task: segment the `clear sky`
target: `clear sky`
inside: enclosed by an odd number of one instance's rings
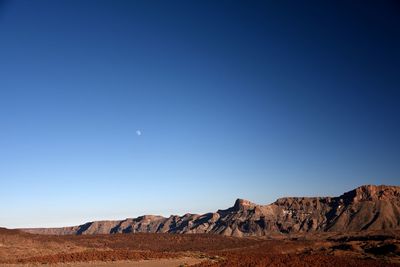
[[[338,195],[363,184],[400,184],[400,4],[395,1],[315,1],[169,1],[0,1],[0,225],[7,227],[60,226],[79,224],[97,219],[121,219],[146,214],[164,215],[207,212],[231,206],[238,196],[265,205],[282,196]]]

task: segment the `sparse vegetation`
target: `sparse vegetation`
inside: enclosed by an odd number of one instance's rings
[[[56,236],[34,235],[17,231],[0,230],[0,241],[3,245],[0,249],[0,263],[38,263],[43,264],[102,261],[115,261],[176,258],[187,257],[196,258],[202,260],[196,267],[235,266],[328,266],[361,266],[365,267],[374,266],[400,266],[400,259],[398,247],[400,242],[400,232],[393,231],[384,233],[346,234],[346,238],[342,235],[334,233],[326,233],[322,235],[312,234],[306,234],[295,236],[289,236],[280,240],[256,238],[239,238],[202,234],[185,235],[173,234],[125,234],[74,236]],[[375,240],[378,235],[385,236],[385,240]],[[371,240],[362,237],[372,236]]]

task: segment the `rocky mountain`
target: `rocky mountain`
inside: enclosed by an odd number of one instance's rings
[[[195,214],[186,214],[182,216],[173,215],[167,218],[160,216],[147,215],[136,218],[130,218],[118,221],[99,221],[91,222],[75,227],[23,229],[23,231],[31,233],[65,235],[129,233],[210,233],[231,236],[262,236],[275,233],[321,232],[332,231],[344,232],[351,231],[400,229],[400,186],[366,185],[345,193],[338,197],[291,197],[281,198],[268,205],[260,205],[239,198],[231,208],[201,215]]]

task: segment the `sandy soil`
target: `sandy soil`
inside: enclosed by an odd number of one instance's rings
[[[50,236],[36,235],[4,229],[0,229],[0,266],[14,267],[43,266],[75,267],[88,266],[116,266],[120,267],[137,266],[179,266],[186,263],[198,267],[239,267],[257,266],[280,267],[285,266],[302,267],[306,266],[321,267],[379,267],[400,266],[400,231],[370,232],[344,234],[340,233],[306,233],[295,235],[283,235],[272,237],[249,237],[237,238],[208,234],[128,234],[65,236]]]
[[[96,261],[97,262],[77,263],[53,264],[50,266],[59,267],[92,267],[96,266],[101,267],[170,267],[187,266],[191,266],[195,264],[199,264],[203,261],[205,261],[198,258],[186,257],[171,259],[155,259],[151,260],[131,261],[102,262]],[[49,265],[26,264],[0,264],[0,267],[30,267],[47,266]]]

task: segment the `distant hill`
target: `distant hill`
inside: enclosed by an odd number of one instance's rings
[[[243,199],[237,199],[233,207],[213,213],[207,213],[202,215],[194,214],[186,214],[182,216],[173,215],[167,218],[160,216],[149,215],[117,221],[96,221],[73,227],[21,229],[26,232],[40,234],[73,235],[128,233],[210,233],[231,236],[262,236],[275,233],[324,232],[330,231],[339,232],[375,230],[400,229],[400,186],[372,185],[365,185],[345,193],[338,197],[289,197],[281,198],[268,205],[259,205]]]

